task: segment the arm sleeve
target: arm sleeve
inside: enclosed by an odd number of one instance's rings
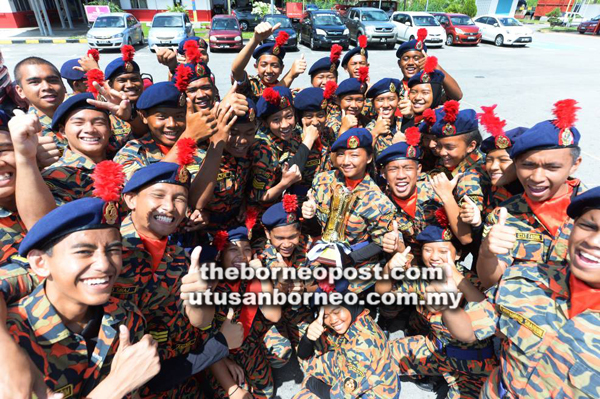
[[[313,356],[315,350],[314,347],[314,342],[309,339],[308,339],[306,335],[304,335],[301,339],[300,343],[299,344],[297,354],[300,359],[305,360]]]
[[[378,244],[371,242],[369,244],[354,251],[350,255],[350,257],[355,264],[359,264],[383,252],[382,248]]]
[[[290,167],[294,165],[298,165],[300,172],[303,173],[304,171],[305,165],[308,159],[309,153],[310,151],[306,145],[302,143],[299,147],[297,151],[291,159],[290,158],[289,165]]]
[[[330,399],[331,386],[327,384],[319,379],[315,377],[311,376],[306,383],[306,388],[320,399]]]

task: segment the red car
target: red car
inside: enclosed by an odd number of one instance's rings
[[[447,34],[446,41],[447,46],[458,44],[476,45],[480,43],[482,36],[479,28],[469,16],[462,14],[440,13],[432,13],[445,30]]]
[[[580,23],[580,24],[577,29],[580,34],[590,33],[594,34],[592,33],[600,34],[600,15],[598,15],[590,20]]]
[[[227,49],[240,50],[242,49],[243,45],[242,33],[237,18],[230,15],[215,15],[212,20],[209,35],[209,48],[211,52],[217,50]]]

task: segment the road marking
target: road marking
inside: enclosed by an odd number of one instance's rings
[[[53,39],[53,43],[56,44],[66,43],[66,39]]]
[[[26,44],[39,44],[39,40],[35,39],[28,39],[24,42],[26,42]]]

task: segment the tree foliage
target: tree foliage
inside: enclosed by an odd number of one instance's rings
[[[124,12],[122,8],[118,5],[112,2],[113,1],[103,0],[94,0],[96,1],[91,1],[85,4],[90,5],[108,5],[110,10],[110,12]]]
[[[550,18],[558,18],[562,16],[561,8],[557,7],[545,15]]]
[[[473,18],[477,13],[477,8],[475,0],[455,0],[448,4],[444,11],[450,13],[458,13],[467,15]]]

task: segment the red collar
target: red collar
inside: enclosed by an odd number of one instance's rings
[[[154,273],[156,271],[165,253],[168,239],[168,236],[160,240],[151,239],[140,234],[140,238],[147,252],[151,255],[152,263],[152,269]]]
[[[345,178],[345,183],[348,189],[353,190],[364,180],[364,177],[360,179],[353,179]]]
[[[600,311],[600,289],[598,289],[591,287],[584,282],[578,279],[571,273],[569,281],[570,291],[570,301],[569,318],[571,319],[588,309],[596,311]]]
[[[167,147],[167,146],[157,143],[156,144],[157,146],[160,150],[163,155],[167,155],[171,149],[171,147]]]
[[[567,208],[570,203],[576,181],[574,180],[567,181],[568,189],[566,193],[560,196],[552,198],[542,202],[536,202],[529,199],[526,193],[523,195],[530,208],[539,220],[550,233],[554,236],[556,236],[560,227],[567,219]]]
[[[410,197],[406,199],[402,199],[398,198],[392,194],[391,197],[394,202],[404,211],[410,216],[414,219],[416,215],[417,193],[417,189],[415,187],[414,193]]]

